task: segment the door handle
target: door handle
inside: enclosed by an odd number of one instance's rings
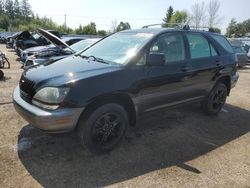
[[[222,64],[223,63],[219,60],[216,60],[216,66],[221,66]]]

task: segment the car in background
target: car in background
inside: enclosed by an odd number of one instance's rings
[[[33,56],[35,54],[41,53],[46,54],[46,53],[51,55],[51,56],[55,55],[55,56],[59,54],[59,55],[63,52],[61,52],[63,49],[69,47],[63,45],[59,47],[54,44],[53,41],[48,45],[42,46],[38,46],[26,49],[27,50],[21,51],[20,57],[21,63],[25,63],[28,57]],[[86,37],[65,37],[61,39],[64,42],[68,45],[71,45],[76,43],[82,40],[86,39]]]
[[[76,43],[69,46],[64,40],[58,38],[43,30],[40,30],[41,34],[46,38],[52,42],[59,50],[55,51],[49,51],[47,50],[38,52],[32,55],[27,58],[23,65],[23,68],[27,69],[31,66],[41,64],[50,64],[54,62],[74,54],[80,52],[84,50],[98,41],[102,39],[100,38],[91,38],[82,40]]]
[[[12,35],[8,36],[7,35],[6,42],[6,48],[14,48],[14,42],[17,37],[21,34],[21,32],[17,32]]]
[[[6,45],[7,39],[7,38],[12,36],[12,35],[16,33],[17,32],[0,32],[0,43],[5,43]]]
[[[45,45],[49,45],[50,43],[44,38],[35,31],[36,32],[22,31],[24,32],[20,32],[14,35],[13,36],[10,40],[10,41],[7,47],[14,48],[18,55],[20,56],[21,51],[25,50],[25,49],[37,46]],[[61,36],[59,32],[54,30],[48,30],[48,32],[52,33],[57,36],[60,37],[62,37]]]
[[[232,46],[235,53],[237,57],[237,63],[238,67],[244,67],[246,64],[248,60],[247,54],[243,48],[238,46]]]

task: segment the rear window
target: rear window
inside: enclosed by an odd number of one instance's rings
[[[219,43],[226,51],[230,53],[234,53],[234,49],[233,51],[232,47],[226,38],[220,35],[211,35],[211,37]]]

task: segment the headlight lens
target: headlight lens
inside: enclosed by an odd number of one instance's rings
[[[53,109],[53,110],[58,108],[60,103],[62,102],[67,95],[69,91],[69,88],[63,88],[49,87],[45,87],[37,92],[33,98],[32,103],[43,108],[49,109]]]

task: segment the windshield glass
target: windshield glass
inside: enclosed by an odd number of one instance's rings
[[[142,46],[146,43],[152,38],[153,34],[149,33],[129,33],[123,32],[125,33],[117,33],[110,36],[104,39],[82,53],[81,55],[86,56],[94,56],[98,58],[100,58],[106,61],[122,64],[126,64],[130,58],[132,58]]]
[[[33,33],[32,35],[34,39],[37,39],[41,37],[38,33]]]
[[[99,40],[100,39],[84,39],[86,40],[82,40],[70,46],[70,48],[74,50],[76,52],[78,52],[83,50]]]

